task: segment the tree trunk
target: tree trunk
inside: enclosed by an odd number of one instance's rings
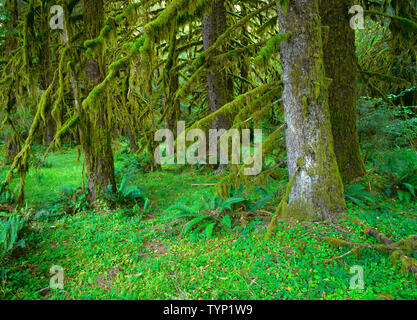
[[[42,67],[42,73],[40,79],[40,85],[42,90],[47,90],[52,80],[51,64],[50,43],[50,33],[49,18],[46,14],[42,23],[42,34],[44,37],[42,41],[40,59],[40,64]],[[56,132],[56,125],[55,121],[52,116],[51,111],[51,103],[46,107],[45,124],[44,122],[43,141],[44,145],[49,146],[52,142]]]
[[[99,103],[96,110],[86,110],[80,105],[78,106],[79,124],[79,132],[85,161],[89,194],[90,200],[94,203],[100,195],[103,189],[112,184],[114,192],[116,188],[113,153],[111,144],[110,123],[110,115],[107,107],[105,103]],[[84,15],[85,30],[87,39],[95,39],[99,34],[101,29],[104,14],[103,5],[103,0],[84,0]],[[87,59],[85,67],[85,87],[84,98],[98,84],[104,79],[100,69],[98,60],[92,59]]]
[[[251,80],[249,79],[250,73],[250,60],[249,62],[247,56],[243,55],[242,55],[239,61],[240,74],[242,78],[240,82],[240,93],[241,95],[245,93],[249,90],[249,86],[247,82],[244,80]],[[243,33],[242,45],[245,47],[249,45],[249,41],[248,40],[250,37],[248,33],[248,29],[245,25],[242,29]],[[242,17],[246,17],[248,13],[246,7],[247,6],[243,3],[239,6],[241,6],[241,13]]]
[[[227,74],[224,69],[221,69],[217,66],[213,66],[207,72],[207,79],[210,111],[214,112],[233,99],[233,91],[230,90],[233,85],[233,81]],[[205,17],[203,24],[203,42],[204,50],[208,49],[226,29],[226,12],[224,0],[214,0],[211,12]],[[220,115],[217,120],[216,127],[226,129],[230,128],[230,121],[225,115]],[[214,56],[220,53],[220,48],[212,53]]]
[[[48,146],[52,143],[55,136],[56,130],[56,126],[55,121],[52,116],[50,111],[46,117],[46,120],[43,137],[43,142],[45,146]]]
[[[291,38],[287,42],[281,43],[281,53],[284,87],[283,98],[287,128],[286,133],[287,155],[290,178],[295,178],[290,194],[288,208],[284,211],[284,215],[309,220],[327,219],[344,211],[346,207],[342,181],[338,168],[333,146],[328,99],[328,89],[329,81],[325,76],[323,61],[322,39],[318,0],[291,0],[286,15],[278,7],[278,15],[280,34],[290,34]]]
[[[208,89],[208,101],[211,114],[216,111],[233,99],[233,78],[228,75],[226,69],[221,69],[217,66],[210,66],[206,73]],[[203,22],[203,43],[204,51],[208,49],[226,29],[226,15],[225,0],[214,0],[211,11],[205,18]],[[212,125],[212,129],[223,129],[228,130],[231,126],[231,120],[222,114],[217,119]],[[214,56],[220,54],[223,50],[220,48],[213,50],[212,55]],[[219,170],[223,169],[225,165],[220,165]],[[214,146],[209,146],[209,149],[214,149]]]
[[[180,106],[179,100],[175,98],[175,93],[178,89],[179,85],[179,77],[178,72],[172,73],[170,69],[170,75],[169,80],[167,97],[164,97],[165,108],[170,108],[171,110],[167,112],[164,121],[166,129],[169,129],[173,132],[175,140],[177,137],[177,121],[179,120]],[[169,154],[175,154],[174,146],[168,144],[167,146]]]
[[[13,50],[15,50],[17,46],[16,31],[18,19],[18,11],[17,0],[8,0],[5,4],[5,8],[9,13],[9,19],[6,23],[7,32],[5,36],[5,40],[4,44],[5,50],[5,58],[7,63],[11,59]],[[9,125],[9,132],[6,134],[5,141],[4,151],[6,164],[12,162],[19,150],[19,145],[18,140]],[[14,91],[14,86],[10,85],[8,89],[7,108],[9,114],[13,114],[16,106],[16,99]],[[11,65],[6,71],[7,75],[12,73]]]
[[[129,141],[131,152],[136,153],[139,149],[139,148],[136,136],[135,131],[134,131],[136,127],[135,124],[136,120],[134,114],[131,109],[131,105],[128,103],[129,99],[130,85],[130,69],[128,69],[127,72],[126,78],[124,84],[125,85],[124,92],[123,101],[124,105],[128,111],[131,119],[126,119],[126,130]],[[130,115],[131,112],[133,116]],[[131,120],[132,122],[128,121]]]
[[[320,0],[320,12],[322,20],[322,25],[328,27],[326,43],[323,48],[324,58],[324,64],[327,77],[332,79],[329,89],[329,103],[334,143],[334,149],[336,156],[340,173],[344,181],[350,181],[365,174],[365,168],[360,147],[357,126],[356,101],[358,93],[357,88],[357,78],[358,74],[357,63],[357,59],[355,47],[355,32],[350,26],[349,21],[350,17],[348,13],[351,5],[351,0]]]

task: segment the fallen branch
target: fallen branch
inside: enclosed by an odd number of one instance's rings
[[[414,275],[417,281],[417,261],[414,259],[407,256],[406,253],[416,252],[417,246],[417,235],[412,235],[406,239],[395,242],[376,230],[368,226],[367,233],[375,238],[379,241],[387,245],[403,246],[405,248],[393,252],[391,255],[391,259],[394,263],[398,259],[402,265],[402,269],[401,267],[402,272],[410,272]]]
[[[326,241],[333,246],[349,246],[354,248],[352,250],[341,256],[326,260],[325,263],[327,263],[341,259],[349,254],[356,252],[357,253],[362,248],[385,251],[389,253],[392,262],[396,263],[397,261],[401,262],[401,271],[405,273],[407,272],[411,272],[417,280],[417,262],[415,258],[411,258],[406,254],[411,254],[417,250],[417,235],[413,235],[405,239],[395,242],[378,231],[368,226],[363,225],[366,234],[375,237],[381,244],[375,245],[359,243],[333,238],[315,237]]]

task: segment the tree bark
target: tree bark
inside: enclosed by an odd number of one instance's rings
[[[41,52],[39,56],[40,60],[40,64],[42,67],[42,73],[40,79],[40,85],[42,90],[46,90],[50,84],[52,80],[51,62],[50,45],[50,33],[49,18],[46,14],[42,23],[42,34],[45,37],[42,39]],[[51,103],[46,108],[45,122],[44,126],[43,137],[43,142],[45,146],[49,146],[52,142],[56,132],[56,125],[55,121],[52,116],[51,111]]]
[[[294,181],[290,194],[288,208],[282,212],[286,216],[310,220],[328,219],[343,212],[346,208],[342,180],[340,176],[334,151],[328,102],[328,90],[329,80],[325,76],[323,60],[322,36],[318,0],[292,0],[289,5],[287,13],[283,13],[282,9],[278,7],[278,15],[280,34],[290,34],[290,40],[281,44],[282,76],[284,84],[283,100],[285,109],[287,155],[290,178]]]
[[[240,82],[240,94],[244,94],[245,93],[249,90],[249,86],[247,82],[244,80],[251,80],[249,79],[250,73],[250,61],[248,61],[247,56],[244,55],[243,54],[239,60],[239,65],[242,79]],[[242,28],[243,37],[242,41],[242,45],[245,47],[249,45],[249,40],[248,42],[249,37],[247,25]],[[242,17],[246,17],[248,13],[247,12],[246,6],[243,2],[240,6],[241,6],[241,13]]]
[[[233,78],[227,74],[227,70],[222,69],[217,65],[210,66],[206,73],[208,92],[208,98],[209,108],[211,113],[215,112],[233,99]],[[225,0],[214,0],[212,5],[211,12],[205,16],[203,23],[203,45],[205,51],[216,42],[217,38],[227,29],[226,18]],[[212,129],[223,129],[228,130],[231,126],[231,121],[226,115],[220,114],[212,125]],[[222,48],[217,48],[210,55],[215,56],[223,52]],[[219,170],[223,169],[226,165],[220,165]],[[217,147],[218,153],[219,154],[221,148]],[[209,150],[214,148],[214,146],[209,146]]]
[[[12,56],[12,52],[16,49],[17,46],[16,31],[18,19],[18,11],[17,0],[8,0],[5,4],[5,8],[9,13],[9,19],[6,24],[7,34],[6,32],[4,45],[5,47],[5,56],[6,62],[9,62]],[[6,164],[12,162],[15,157],[19,151],[19,143],[17,138],[14,134],[12,130],[9,125],[9,132],[6,134],[5,141],[4,151]],[[9,114],[13,114],[13,110],[16,106],[16,99],[14,91],[14,86],[10,85],[8,89],[7,96],[7,108]],[[9,76],[12,72],[11,65],[6,72]]]
[[[136,153],[139,149],[139,148],[135,132],[135,124],[136,120],[134,116],[131,119],[132,122],[129,121],[129,119],[126,119],[126,130],[129,141],[131,152]],[[129,99],[130,85],[130,69],[128,69],[127,72],[126,78],[124,84],[125,88],[124,89],[124,93],[123,102],[125,106],[129,113],[129,117],[132,111],[131,108],[130,104],[128,103]]]
[[[329,89],[329,103],[333,136],[334,140],[334,149],[336,156],[340,173],[344,181],[350,181],[365,174],[365,169],[360,146],[357,125],[356,100],[358,97],[357,76],[358,78],[357,60],[355,44],[355,31],[351,28],[349,23],[350,17],[348,13],[352,3],[351,0],[320,0],[320,12],[322,20],[322,25],[329,28],[325,31],[327,40],[323,48],[324,58],[324,64],[327,77],[332,79]]]
[[[210,111],[215,112],[232,99],[233,92],[230,90],[233,83],[226,71],[221,69],[217,66],[213,66],[206,72],[208,89]],[[208,49],[226,29],[226,12],[224,0],[214,0],[211,12],[205,17],[203,24],[203,42],[204,50]],[[216,127],[226,129],[230,128],[230,121],[225,115],[220,115],[217,120]],[[212,53],[214,56],[220,53],[221,49],[220,48]]]
[[[110,123],[110,116],[109,111],[105,103],[99,103],[96,110],[85,110],[82,105],[78,105],[79,125],[79,131],[86,168],[89,195],[90,199],[93,203],[98,199],[103,189],[110,185],[116,190],[113,153],[111,144]],[[94,39],[99,35],[102,25],[104,15],[103,0],[84,0],[84,11],[83,15],[84,19],[86,36],[87,39]],[[98,84],[104,79],[100,69],[98,59],[86,59],[85,69],[84,98]]]

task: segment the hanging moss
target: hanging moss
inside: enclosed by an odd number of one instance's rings
[[[204,129],[209,127],[214,120],[220,115],[229,115],[233,117],[237,116],[239,108],[245,107],[246,114],[250,113],[251,106],[254,106],[250,102],[250,98],[254,96],[262,96],[264,92],[273,87],[278,85],[279,83],[274,82],[268,84],[262,85],[248,92],[237,97],[232,101],[226,104],[222,107],[216,111],[210,114],[204,118],[198,121],[193,125],[191,129],[198,128]]]
[[[417,23],[409,19],[404,17],[396,16],[380,12],[376,11],[369,10],[365,10],[365,14],[366,13],[374,15],[378,15],[394,19],[400,22],[406,30],[406,32],[412,32],[417,33]]]
[[[201,53],[195,58],[193,63],[191,67],[192,70],[198,70],[206,61],[206,59],[212,55],[212,53],[219,49],[230,37],[236,29],[243,26],[254,17],[267,10],[273,7],[275,5],[272,3],[267,5],[266,5],[252,13],[248,15],[235,24],[231,26],[217,38],[215,42],[208,49]]]
[[[125,45],[125,48],[129,49],[128,55],[112,63],[109,68],[110,71],[103,81],[92,89],[86,99],[82,103],[84,110],[97,110],[98,98],[103,95],[107,88],[110,84],[112,80],[116,77],[123,68],[127,68],[131,60],[139,54],[146,40],[146,36],[140,37],[140,39],[133,43]]]
[[[265,237],[266,240],[270,240],[275,232],[277,221],[279,217],[286,217],[288,216],[287,211],[287,205],[289,198],[291,190],[296,180],[296,175],[294,175],[291,179],[287,186],[285,194],[278,207],[267,229],[267,231]]]
[[[289,34],[279,34],[269,39],[265,46],[262,48],[259,54],[255,59],[255,64],[260,65],[264,65],[264,66],[268,65],[270,59],[271,59],[272,55],[279,52],[280,44],[285,41],[288,41],[289,37],[290,37]]]
[[[229,196],[229,192],[232,187],[238,188],[242,184],[248,187],[252,186],[257,183],[259,183],[261,179],[266,179],[266,173],[264,174],[261,173],[256,179],[251,178],[251,176],[244,175],[244,170],[248,168],[247,164],[242,166],[236,166],[232,172],[220,180],[216,185],[217,194],[225,199]],[[284,129],[284,125],[278,128],[265,139],[262,144],[262,148],[256,151],[262,150],[261,158],[264,159],[266,154],[270,154],[272,150],[276,150],[277,140],[281,139],[280,137]]]
[[[49,101],[51,93],[53,89],[55,82],[55,75],[52,82],[47,89],[43,94],[39,103],[37,107],[37,111],[34,117],[28,136],[25,141],[21,149],[14,159],[4,181],[2,183],[0,195],[10,183],[13,177],[15,169],[21,175],[20,180],[18,196],[18,204],[23,204],[24,200],[24,194],[25,182],[26,174],[29,168],[29,158],[31,151],[31,146],[37,130],[41,123],[43,116],[44,118],[45,109]]]

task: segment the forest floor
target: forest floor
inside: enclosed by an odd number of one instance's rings
[[[33,219],[25,232],[26,247],[17,251],[0,266],[0,299],[417,299],[417,284],[412,274],[400,273],[400,266],[392,264],[388,254],[370,249],[362,249],[359,256],[349,254],[330,263],[325,261],[349,252],[349,247],[335,247],[317,237],[347,237],[326,223],[279,222],[276,234],[271,241],[264,240],[267,219],[252,218],[244,230],[238,222],[231,231],[217,232],[208,240],[178,234],[170,223],[173,214],[165,210],[175,204],[195,206],[215,191],[212,186],[191,186],[195,184],[208,184],[217,182],[218,176],[190,168],[173,171],[131,175],[129,181],[145,190],[151,205],[145,212],[137,213],[131,208],[111,210],[105,207],[94,210],[82,210],[75,214],[61,214],[42,219],[42,212],[53,211],[59,186],[80,187],[82,164],[76,163],[77,153],[73,150],[50,155],[47,164],[37,172],[31,171],[27,180],[27,199]],[[349,203],[348,218],[344,225],[355,237],[350,239],[355,242],[378,243],[374,239],[367,237],[351,217],[357,217],[396,240],[417,233],[417,206],[400,204],[381,198],[376,204],[360,208]],[[64,273],[64,289],[47,290],[51,279],[50,268],[55,265],[62,266]],[[364,289],[354,289],[349,286],[352,278],[350,271],[353,266],[362,266],[364,273]],[[265,190],[282,189],[286,181],[270,181]],[[116,157],[116,168],[124,166],[122,157]],[[277,203],[272,201],[265,209],[272,212]],[[256,198],[255,193],[247,189],[248,196]],[[0,179],[6,174],[3,169],[0,173]]]

